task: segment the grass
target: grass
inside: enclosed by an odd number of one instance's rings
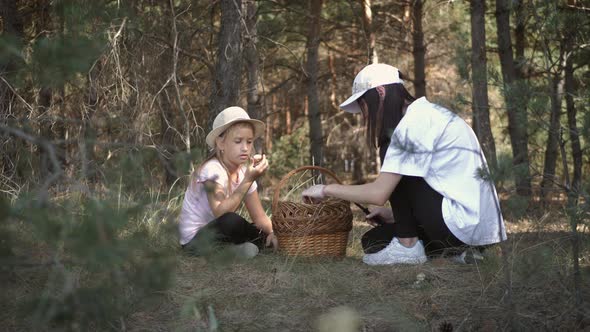
[[[168,212],[175,206],[159,206],[155,204],[149,206],[139,218],[153,236],[146,245],[163,246],[173,251],[177,262],[171,287],[151,297],[134,302],[119,319],[107,325],[106,329],[138,331],[344,331],[347,326],[353,331],[437,331],[450,327],[458,331],[501,331],[510,329],[506,299],[504,270],[498,246],[491,248],[482,264],[469,266],[456,264],[446,259],[434,259],[421,266],[394,266],[372,267],[363,264],[359,237],[368,229],[359,212],[355,212],[354,228],[350,234],[346,257],[342,259],[298,258],[267,251],[248,261],[208,260],[184,255],[171,235],[160,226],[159,220],[170,226],[174,219]],[[585,318],[581,324],[576,323],[572,277],[571,238],[566,218],[557,211],[517,222],[508,221],[510,262],[516,328],[520,330],[581,330],[590,326],[590,314],[585,307]],[[47,288],[51,265],[22,265],[0,276],[4,290],[0,313],[0,324],[6,331],[29,331],[36,312],[18,312],[18,308],[28,296],[43,293]],[[581,228],[582,298],[587,302],[590,297],[590,233],[587,228]],[[17,253],[21,257],[28,257],[32,263],[52,260],[43,244],[28,241],[25,250]],[[71,275],[75,277],[74,286],[92,283],[92,275],[76,269]],[[89,329],[104,330],[104,326],[100,327],[90,324]],[[124,290],[125,296],[133,294],[134,288]],[[72,325],[68,329],[81,330]]]
[[[360,318],[360,331],[438,331],[442,324],[464,331],[509,330],[504,288],[505,284],[499,248],[490,249],[483,264],[476,266],[460,265],[445,259],[436,259],[420,266],[395,266],[373,267],[362,265],[359,238],[366,228],[357,215],[346,258],[342,259],[297,258],[266,252],[249,261],[218,263],[199,258],[180,256],[175,283],[158,305],[131,315],[127,323],[130,330],[150,330],[210,331],[211,323],[218,324],[221,331],[315,331],[328,315],[338,315],[338,308],[346,308],[339,320],[356,316]],[[574,323],[569,234],[565,223],[561,221],[553,223],[540,230],[538,224],[524,222],[517,224],[509,224],[515,310],[516,323],[520,329],[561,330],[575,330],[581,328]],[[583,235],[583,265],[584,298],[590,299],[590,234],[586,231]],[[425,278],[421,282],[417,280],[421,272]]]

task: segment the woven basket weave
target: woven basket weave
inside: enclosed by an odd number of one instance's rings
[[[272,208],[272,219],[273,229],[279,242],[279,250],[290,256],[303,256],[307,257],[316,256],[345,256],[349,233],[352,228],[352,214],[349,202],[343,200],[331,198],[316,204],[311,204],[283,201],[279,200],[280,190],[294,174],[308,170],[317,170],[332,177],[336,182],[341,183],[334,173],[327,169],[316,166],[303,166],[288,173],[282,178],[274,192]]]

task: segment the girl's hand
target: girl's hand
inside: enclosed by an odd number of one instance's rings
[[[263,174],[267,170],[269,165],[265,155],[261,155],[257,154],[252,157],[250,163],[249,163],[245,173],[245,178],[251,180],[255,180]]]
[[[278,240],[274,232],[273,232],[266,236],[266,242],[265,246],[268,247],[272,246],[273,249],[276,250],[278,249]]]
[[[263,155],[259,154],[255,154],[255,155],[251,157],[251,163],[255,166],[262,161],[263,157],[266,157]]]
[[[379,224],[372,220],[375,216],[376,217],[380,219],[384,224],[391,223],[395,223],[394,219],[393,214],[391,209],[386,207],[379,207],[373,208],[369,208],[370,213],[366,215],[366,220],[370,225],[374,226],[378,226]]]

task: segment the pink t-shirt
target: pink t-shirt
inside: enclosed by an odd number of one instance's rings
[[[193,173],[191,176],[190,183],[185,193],[182,209],[180,215],[179,226],[180,244],[184,245],[191,241],[198,231],[212,220],[216,219],[210,207],[204,182],[209,181],[214,181],[226,189],[226,195],[228,195],[228,175],[225,169],[217,159],[212,159],[204,164],[201,168],[199,174]],[[232,182],[232,192],[237,188],[244,178],[246,167],[242,165],[238,172],[238,182]],[[253,182],[248,191],[248,195],[257,190],[257,182]]]

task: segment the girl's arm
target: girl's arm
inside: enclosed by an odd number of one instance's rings
[[[245,203],[251,218],[255,225],[267,235],[272,233],[272,224],[271,220],[267,215],[263,208],[257,191],[255,191],[245,197]]]
[[[244,179],[233,192],[229,197],[226,197],[224,188],[219,184],[213,181],[209,181],[205,182],[205,187],[207,191],[207,195],[209,204],[213,213],[216,218],[228,212],[235,212],[238,208],[246,196],[247,193],[254,180]]]
[[[401,174],[381,172],[374,182],[360,185],[348,185],[332,184],[324,186],[322,196],[330,196],[358,203],[364,203],[382,206],[386,203],[398,184],[402,177]]]

